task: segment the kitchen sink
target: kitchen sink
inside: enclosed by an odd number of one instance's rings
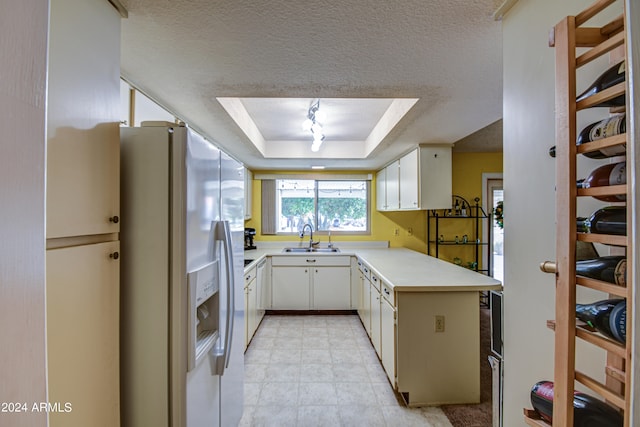
[[[283,252],[288,253],[337,253],[341,251],[337,248],[319,248],[299,247],[291,247],[283,249]]]

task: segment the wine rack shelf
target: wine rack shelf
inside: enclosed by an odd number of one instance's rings
[[[576,276],[576,284],[584,287],[596,290],[613,295],[619,297],[625,298],[630,297],[628,288],[623,286],[617,285],[602,281],[594,279],[584,277]]]
[[[553,28],[549,45],[555,48],[556,66],[556,243],[556,263],[546,262],[540,267],[544,271],[556,274],[556,300],[555,320],[548,321],[547,326],[555,333],[553,426],[572,426],[574,420],[573,399],[576,382],[582,384],[608,403],[622,411],[625,427],[630,427],[631,391],[625,386],[631,383],[633,359],[631,355],[631,315],[634,311],[631,306],[634,296],[632,254],[631,226],[627,225],[627,236],[577,232],[577,200],[581,197],[625,196],[628,216],[634,195],[631,185],[626,184],[580,189],[576,185],[577,158],[582,154],[587,154],[613,147],[632,147],[630,135],[624,133],[599,140],[576,145],[579,111],[595,107],[607,114],[601,103],[624,96],[628,103],[632,95],[629,74],[625,81],[576,101],[576,88],[577,74],[580,68],[605,55],[611,55],[611,65],[627,59],[623,56],[629,50],[625,40],[627,17],[624,12],[600,28],[586,24],[614,3],[620,7],[614,0],[599,0],[575,16],[567,16]],[[601,291],[606,298],[627,298],[627,342],[622,343],[602,335],[587,324],[576,319],[576,300],[577,286]],[[626,287],[576,275],[576,242],[592,242],[622,248],[626,255]],[[576,342],[577,338],[608,353],[603,383],[576,369]],[[524,418],[529,426],[549,426],[533,411],[525,409]],[[608,108],[610,113],[626,112],[626,107]],[[626,115],[626,129],[631,129],[629,121],[633,119]],[[627,182],[632,182],[630,168],[627,168]],[[625,204],[624,200],[613,205]]]
[[[621,134],[588,143],[590,144],[584,144],[580,145],[576,148],[577,154],[583,154],[597,151],[604,148],[608,148],[612,147],[626,144],[626,134]]]

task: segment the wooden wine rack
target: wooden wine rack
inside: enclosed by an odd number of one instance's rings
[[[585,27],[585,23],[613,4],[615,0],[600,0],[574,17],[568,16],[555,25],[549,45],[555,47],[556,67],[556,215],[557,233],[555,274],[556,278],[556,319],[546,324],[555,334],[553,426],[573,426],[573,397],[575,380],[624,413],[625,427],[631,426],[630,414],[631,396],[632,359],[631,355],[633,284],[631,205],[633,194],[630,184],[578,190],[576,186],[576,164],[578,155],[609,147],[624,145],[629,148],[632,141],[627,133],[576,146],[577,112],[627,93],[627,106],[630,98],[628,91],[629,73],[626,81],[576,103],[576,72],[582,66],[625,45],[625,29],[627,18],[624,13],[602,27]],[[627,299],[627,317],[626,344],[622,344],[601,335],[575,318],[576,290],[579,285],[605,293],[603,299],[613,296]],[[577,233],[577,198],[626,194],[628,223],[626,236]],[[628,286],[620,286],[597,280],[576,276],[576,241],[594,242],[626,248]],[[576,337],[607,352],[607,362],[604,370],[606,381],[602,383],[577,370],[575,365]],[[532,426],[549,426],[531,410],[524,409],[525,422]],[[632,183],[631,167],[627,167],[627,182]],[[624,112],[626,108],[615,108],[611,112]],[[627,131],[631,119],[627,113]]]

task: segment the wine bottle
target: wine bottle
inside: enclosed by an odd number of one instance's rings
[[[624,133],[626,132],[626,114],[619,114],[591,124],[582,129],[578,136],[576,144],[580,145]],[[626,154],[626,145],[623,144],[604,148],[595,151],[581,154],[587,157],[596,159],[600,159],[624,155]],[[549,149],[549,155],[554,158],[556,157],[556,147],[554,146]]]
[[[623,426],[623,418],[621,414],[618,410],[606,403],[589,395],[574,390],[573,404],[574,412],[574,427],[619,427]],[[554,383],[550,381],[539,381],[532,387],[530,396],[533,407],[543,420],[552,423],[553,413]]]
[[[577,218],[577,231],[581,232],[599,234],[626,235],[626,230],[627,226],[626,221],[626,206],[608,206],[597,210],[588,218],[581,217]]]
[[[577,145],[585,144],[591,142],[621,134],[626,132],[626,114],[619,114],[597,122],[592,123],[584,128],[579,134],[577,140]],[[596,151],[582,154],[588,157],[598,159],[622,155],[626,154],[626,145],[616,145],[616,146],[604,148]]]
[[[587,178],[577,181],[578,188],[585,188],[601,187],[605,186],[626,184],[626,162],[620,162],[603,165],[597,168],[592,171]],[[609,202],[622,202],[626,200],[626,194],[620,194],[618,195],[592,196],[596,199]]]
[[[626,339],[626,300],[622,299],[608,299],[589,304],[576,304],[576,317],[606,336],[620,342],[625,343]]]
[[[591,96],[601,92],[620,83],[625,81],[625,60],[607,69],[604,73],[603,73],[581,94],[577,97],[576,102],[579,102]],[[625,105],[625,95],[620,95],[610,100],[604,101],[594,106],[595,107],[616,107]]]
[[[576,274],[586,277],[611,283],[622,286],[626,286],[626,257],[622,256],[603,256],[598,258],[576,261]]]

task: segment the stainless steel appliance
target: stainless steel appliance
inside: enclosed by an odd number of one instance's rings
[[[168,123],[151,122],[147,127],[121,129],[122,204],[121,315],[121,419],[123,427],[145,426],[188,427],[238,425],[243,411],[243,334],[244,330],[243,271],[244,182],[241,165],[188,128]]]

